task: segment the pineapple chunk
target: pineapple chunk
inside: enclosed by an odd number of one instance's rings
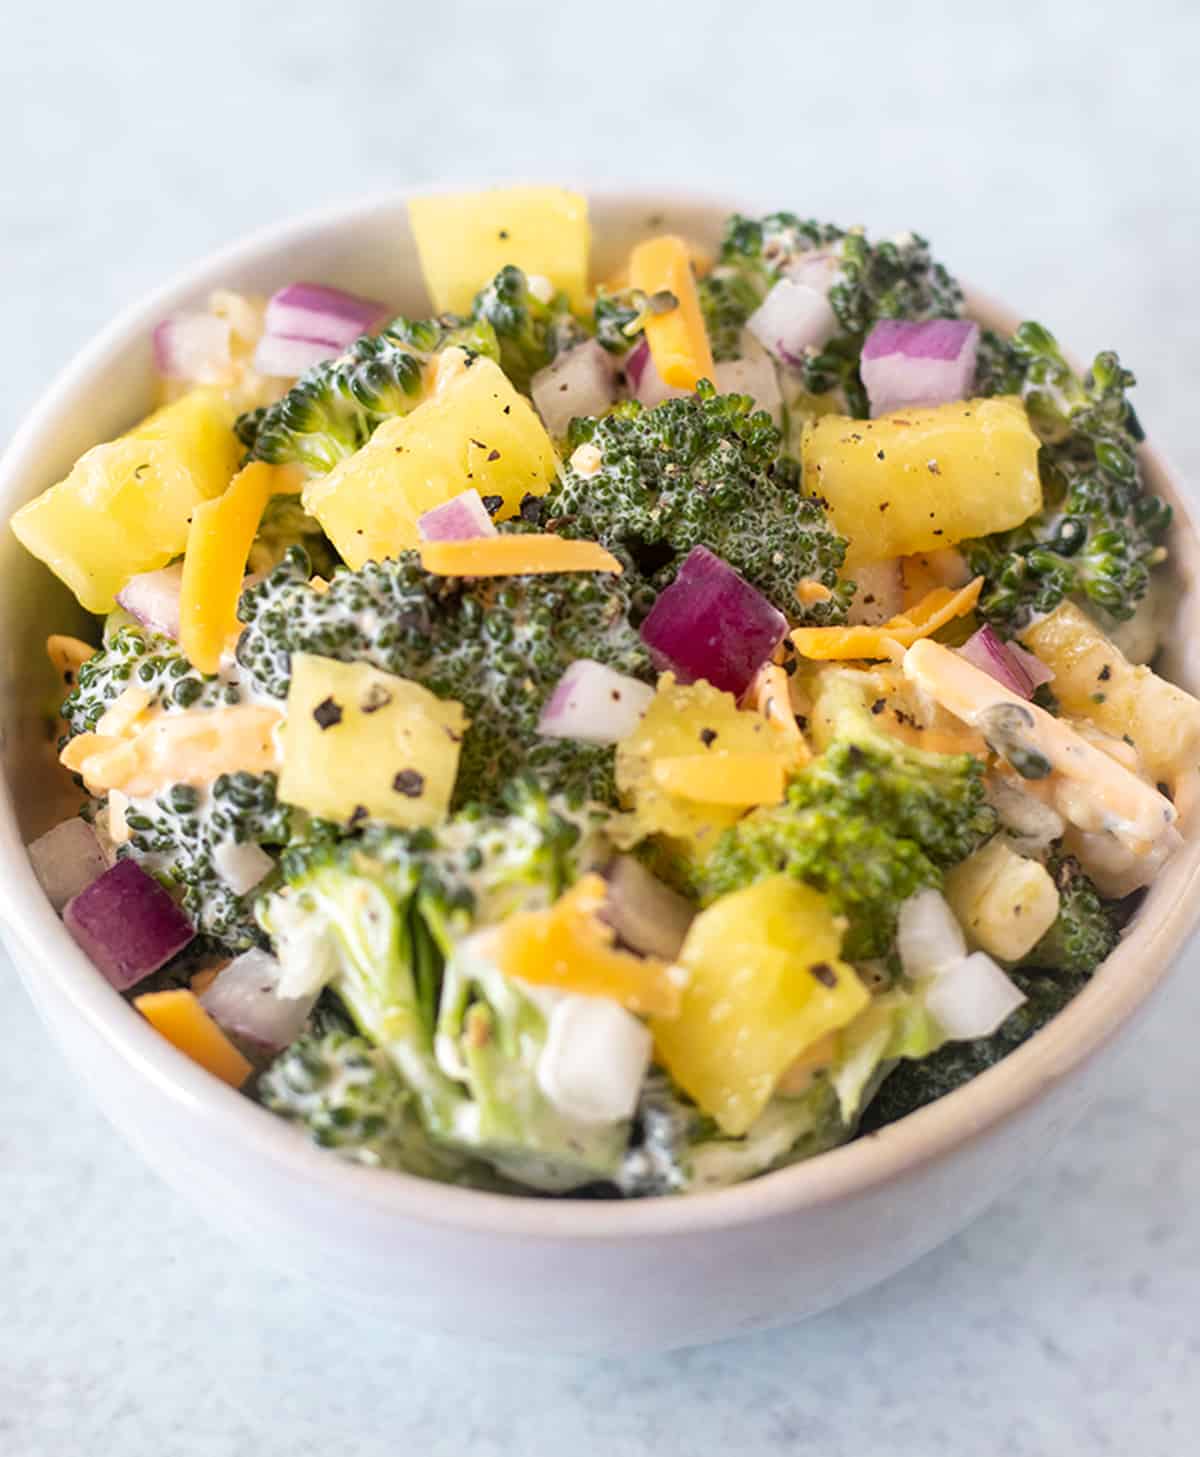
[[[439,699],[422,686],[362,663],[345,663],[309,654],[294,654],[283,736],[283,760],[278,797],[324,819],[353,822],[369,817],[403,828],[436,824],[447,813],[456,778],[462,736],[467,726],[461,703]]]
[[[974,945],[1000,960],[1017,962],[1037,944],[1054,923],[1059,911],[1059,893],[1049,872],[1040,862],[1020,856],[998,837],[947,872],[944,893],[952,911]]]
[[[600,918],[607,898],[607,885],[599,875],[589,872],[546,910],[519,913],[508,918],[494,934],[496,962],[508,976],[582,996],[608,998],[635,1013],[673,1017],[680,1009],[682,977],[659,959],[635,955],[616,946],[616,932]]]
[[[1153,779],[1173,786],[1182,773],[1200,764],[1200,700],[1155,674],[1148,666],[1133,666],[1101,630],[1078,606],[1065,601],[1052,613],[1024,631],[1021,641],[1055,673],[1052,688],[1065,713],[1085,719],[1113,736],[1129,735]]]
[[[161,568],[185,549],[191,512],[198,504],[222,494],[235,471],[242,449],[232,429],[234,411],[215,390],[197,389],[153,414],[126,435],[85,452],[66,479],[47,490],[12,516],[12,528],[22,544],[65,582],[86,609],[99,614],[113,610],[116,594],[133,575]]]
[[[678,1084],[732,1137],[745,1133],[767,1104],[782,1074],[806,1051],[854,1019],[870,1003],[870,995],[852,967],[839,960],[843,928],[820,894],[784,875],[776,875],[718,900],[693,920],[678,961],[689,976],[678,1017],[652,1020],[658,1058]]]
[[[1039,444],[1019,400],[1000,398],[957,402],[932,408],[908,409],[870,421],[830,415],[811,421],[803,432],[802,455],[806,494],[826,500],[836,529],[849,540],[846,568],[899,556],[942,549],[959,541],[1016,526],[1041,509],[1042,495],[1037,460]]]
[[[414,198],[409,205],[409,216],[425,279],[435,311],[469,312],[475,295],[507,264],[516,265],[528,274],[543,276],[568,294],[575,307],[583,306],[587,289],[590,237],[586,199],[581,194],[554,187],[522,186],[475,193]]]
[[[624,801],[632,806],[630,833],[638,838],[658,832],[689,843],[697,851],[739,818],[756,796],[731,803],[717,782],[726,756],[737,755],[744,776],[746,760],[762,758],[777,773],[786,770],[793,760],[762,714],[739,710],[733,695],[717,690],[705,681],[683,686],[669,672],[660,678],[656,694],[634,732],[616,747],[616,783]],[[678,793],[669,767],[665,779],[658,769],[661,762],[710,757],[715,798],[707,801],[696,797],[695,765],[688,770],[687,793]]]
[[[303,495],[304,509],[317,518],[347,563],[355,570],[368,560],[385,558],[419,546],[418,517],[469,487],[503,498],[497,514],[501,519],[515,516],[526,493],[544,494],[557,473],[557,462],[551,440],[529,402],[517,392],[494,361],[477,357],[468,369],[440,371],[437,391],[407,415],[385,422],[365,445],[327,475],[308,482]]]

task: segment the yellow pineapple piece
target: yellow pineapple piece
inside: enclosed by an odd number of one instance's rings
[[[1173,786],[1182,772],[1200,766],[1200,700],[1155,674],[1148,666],[1131,664],[1083,610],[1067,601],[1022,633],[1021,642],[1055,672],[1051,688],[1066,713],[1087,720],[1116,737],[1129,735],[1153,779]]]
[[[556,475],[557,461],[550,438],[534,410],[493,361],[476,357],[469,367],[457,370],[440,367],[435,392],[407,415],[384,422],[366,444],[327,475],[308,481],[303,494],[304,509],[317,518],[351,568],[419,546],[418,517],[468,488],[503,498],[497,514],[501,519],[515,516],[526,493],[544,494]]]
[[[952,911],[974,945],[1004,961],[1017,962],[1041,940],[1058,916],[1060,897],[1052,877],[1039,861],[1018,855],[999,836],[947,872],[944,893]]]
[[[126,435],[85,452],[65,480],[49,488],[13,516],[11,525],[21,543],[67,584],[85,608],[99,614],[113,610],[116,594],[133,575],[161,568],[185,549],[190,517],[196,506],[223,493],[243,451],[232,429],[234,412],[217,391],[199,388],[153,414]]]
[[[661,676],[655,697],[633,733],[616,747],[616,779],[623,801],[632,807],[630,832],[638,837],[660,832],[698,849],[710,844],[723,829],[734,823],[757,796],[731,803],[720,781],[727,755],[739,761],[738,774],[746,774],[745,761],[761,759],[780,776],[794,760],[761,713],[740,710],[732,695],[718,690],[705,681],[683,686],[669,673]],[[695,797],[705,778],[694,761],[680,771],[677,760],[708,758],[714,797],[706,800]]]
[[[577,307],[583,304],[587,290],[590,238],[586,197],[557,187],[520,186],[474,193],[422,197],[410,200],[409,216],[424,276],[436,312],[468,313],[475,295],[507,264],[514,264],[527,274],[547,277],[554,286],[565,291]]]
[[[854,1019],[870,1002],[870,995],[852,967],[839,959],[843,926],[820,894],[785,875],[774,876],[718,900],[693,920],[678,961],[687,978],[679,1014],[673,1019],[652,1019],[657,1055],[672,1077],[728,1135],[743,1134],[765,1108],[781,1076],[801,1055]]]
[[[369,817],[404,828],[435,824],[446,815],[456,779],[461,741],[467,724],[461,703],[440,699],[418,684],[361,663],[344,663],[310,654],[294,654],[283,736],[283,759],[278,798],[325,819],[354,823]]]
[[[906,409],[871,421],[829,414],[809,422],[804,431],[802,451],[805,493],[827,501],[834,525],[848,540],[847,567],[948,547],[959,541],[1014,527],[1041,509],[1042,494],[1037,462],[1039,444],[1019,400],[996,398],[952,403],[932,408]]]

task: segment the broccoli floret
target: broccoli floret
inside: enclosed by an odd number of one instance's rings
[[[204,675],[192,666],[173,640],[129,622],[107,635],[104,647],[79,667],[76,684],[63,702],[61,713],[70,735],[92,731],[105,710],[131,685],[148,692],[151,703],[167,710],[223,706],[239,703],[241,695],[237,685],[228,675]]]
[[[131,838],[122,853],[133,856],[175,892],[196,929],[226,949],[236,951],[263,942],[253,917],[253,902],[263,889],[262,883],[241,894],[222,875],[222,857],[235,853],[235,847],[253,845],[276,851],[287,843],[291,830],[292,811],[276,799],[276,775],[241,772],[220,775],[207,789],[178,783],[149,802],[139,801],[125,815]]]
[[[248,563],[249,571],[264,576],[277,566],[290,546],[297,545],[304,549],[316,574],[323,577],[330,576],[339,562],[337,554],[317,520],[304,511],[298,496],[281,491],[270,498],[261,519],[257,535],[251,549]]]
[[[586,338],[586,332],[572,314],[565,294],[560,291],[544,298],[531,287],[530,281],[519,268],[508,264],[475,298],[472,317],[493,329],[499,348],[499,362],[512,383],[520,390],[527,393],[533,376],[552,362],[557,354]]]
[[[640,320],[644,317],[645,303],[644,296],[638,291],[630,289],[611,291],[600,288],[596,295],[593,311],[593,328],[596,340],[609,352],[623,357],[636,342]]]
[[[471,723],[463,741],[455,802],[494,802],[505,781],[524,771],[540,772],[581,796],[615,803],[612,749],[538,737],[537,722],[542,707],[566,667],[576,658],[588,657],[649,682],[653,675],[648,655],[629,619],[631,592],[623,578],[605,574],[570,574],[472,580],[448,579],[426,574],[414,553],[335,574],[326,593],[312,591],[308,561],[294,548],[271,576],[242,595],[239,615],[246,626],[237,648],[238,662],[260,690],[278,699],[287,696],[292,652],[312,652],[344,661],[366,661],[463,703]]]
[[[536,506],[542,522],[561,534],[598,540],[626,561],[630,577],[641,578],[651,595],[672,580],[679,561],[696,545],[704,544],[742,574],[792,620],[841,621],[848,603],[846,586],[837,582],[846,544],[828,525],[819,503],[801,495],[797,471],[778,459],[781,438],[768,413],[756,410],[749,395],[719,395],[703,380],[694,396],[664,402],[650,411],[630,401],[602,418],[572,422],[571,448],[588,441],[601,453],[600,468],[588,475],[568,463],[560,480]],[[833,591],[829,600],[803,607],[795,591],[804,578],[816,579]]]
[[[1119,938],[1119,928],[1115,917],[1077,861],[1069,855],[1054,853],[1046,864],[1059,891],[1059,913],[1049,931],[1022,960],[1022,966],[1051,970],[1073,977],[1089,976],[1115,947]]]
[[[864,1112],[860,1131],[868,1133],[907,1115],[964,1085],[1006,1056],[1049,1022],[1084,986],[1087,976],[1017,969],[1008,973],[1028,1000],[1009,1016],[992,1037],[969,1041],[947,1043],[931,1055],[914,1060],[900,1059]]]
[[[1100,353],[1081,379],[1066,362],[1054,338],[1041,325],[1026,322],[1006,341],[993,334],[985,335],[976,386],[979,393],[1023,395],[1031,423],[1042,441],[1039,460],[1045,503],[1041,512],[1015,529],[963,544],[972,569],[988,578],[978,609],[985,618],[1007,627],[1019,627],[1033,613],[1051,610],[1067,597],[1082,596],[1119,621],[1132,617],[1148,589],[1151,568],[1166,558],[1163,541],[1171,521],[1170,505],[1145,491],[1135,450],[1143,434],[1126,396],[1135,379],[1111,352]]]
[[[415,1113],[412,1094],[392,1062],[363,1037],[332,1029],[322,1034],[305,1034],[284,1051],[263,1074],[257,1085],[257,1096],[267,1109],[301,1127],[316,1144],[352,1161],[445,1181],[460,1179],[465,1169],[464,1161],[430,1143]]]
[[[924,886],[940,884],[942,869],[961,860],[995,831],[995,814],[985,801],[982,766],[972,755],[936,755],[909,746],[878,728],[857,674],[827,674],[813,714],[821,717],[826,743],[823,753],[792,778],[783,805],[756,810],[723,834],[696,874],[696,886],[705,903],[780,871],[803,880],[826,895],[849,922],[844,953],[853,960],[885,956],[893,944],[899,904]]]
[[[582,1125],[556,1112],[537,1086],[536,1068],[548,1032],[544,1009],[478,951],[473,933],[514,911],[548,906],[600,849],[593,813],[573,813],[529,784],[509,791],[510,812],[500,817],[469,811],[436,830],[404,831],[375,826],[358,836],[295,848],[284,855],[286,885],[259,904],[260,924],[272,936],[286,975],[310,986],[328,986],[344,1004],[362,1036],[384,1054],[412,1094],[422,1125],[435,1144],[474,1154],[523,1182],[551,1191],[575,1187],[614,1173],[628,1136],[625,1124]]]
[[[803,390],[813,395],[841,387],[852,413],[866,417],[870,410],[857,368],[864,338],[878,320],[888,318],[922,319],[958,316],[964,303],[961,288],[941,264],[931,258],[927,241],[912,232],[871,244],[860,229],[847,230],[778,212],[757,220],[735,215],[728,222],[716,266],[699,286],[716,358],[733,357],[738,352],[738,331],[777,281],[806,254],[821,253],[836,263],[828,296],[840,333],[798,367]]]
[[[302,466],[312,474],[324,474],[363,445],[384,420],[410,412],[421,400],[425,366],[433,354],[452,345],[496,359],[498,351],[494,334],[486,323],[465,321],[451,314],[431,321],[396,320],[378,336],[363,335],[337,357],[312,366],[278,402],[240,417],[235,428],[251,459]]]

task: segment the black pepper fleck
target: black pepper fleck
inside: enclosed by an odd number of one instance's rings
[[[817,962],[810,967],[811,973],[816,980],[826,987],[831,989],[837,986],[838,978],[834,968],[827,962]]]
[[[394,777],[392,784],[393,789],[398,793],[409,798],[420,798],[424,791],[425,783],[424,776],[414,769],[406,769],[398,772]]]
[[[700,738],[705,747],[710,747],[717,738],[718,732],[706,727],[700,731]]]
[[[343,717],[342,707],[330,696],[325,699],[314,708],[312,715],[314,720],[323,731],[340,723]]]

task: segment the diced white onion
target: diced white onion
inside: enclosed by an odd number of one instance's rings
[[[937,889],[927,887],[909,898],[900,906],[897,929],[897,949],[904,973],[911,978],[920,979],[936,975],[966,956],[966,943],[963,931],[945,899]]]
[[[775,366],[769,354],[754,341],[750,335],[747,341],[753,344],[753,351],[740,358],[715,364],[714,384],[719,394],[738,393],[751,395],[757,409],[768,411],[777,425],[781,422],[783,402]]]
[[[337,355],[340,351],[339,346],[316,340],[297,339],[265,333],[257,345],[253,359],[253,367],[259,374],[282,378],[297,378],[312,366]]]
[[[759,307],[747,321],[746,327],[772,355],[789,363],[799,363],[807,351],[821,348],[837,331],[837,321],[825,292],[809,284],[783,278],[775,285]]]
[[[610,889],[601,916],[616,932],[622,942],[640,954],[674,963],[678,956],[696,911],[691,903],[657,878],[633,856],[619,855],[604,872]]]
[[[563,1115],[588,1124],[614,1123],[632,1117],[650,1061],[652,1041],[649,1031],[638,1019],[614,1001],[604,998],[568,995],[556,1004],[550,1013],[546,1041],[537,1062],[537,1082],[545,1095]]]
[[[615,743],[632,733],[654,697],[652,687],[590,659],[578,659],[567,668],[543,709],[538,724],[538,732],[545,737],[574,739],[588,743],[602,745]]]
[[[969,955],[936,977],[926,996],[926,1008],[941,1026],[947,1037],[953,1040],[972,1040],[992,1035],[1026,999],[1024,994],[986,953],[977,951]]]
[[[229,321],[209,313],[196,312],[175,315],[161,322],[154,330],[153,341],[156,367],[163,377],[199,383],[219,382],[229,371],[232,361],[231,347],[232,331]]]
[[[531,396],[548,432],[556,439],[564,438],[572,418],[598,416],[607,411],[614,401],[616,368],[611,354],[594,340],[588,340],[559,355],[550,365],[535,374],[531,382]]]
[[[258,844],[223,841],[216,846],[213,855],[213,861],[219,875],[236,895],[243,895],[260,883],[274,868],[275,861]]]
[[[316,999],[316,991],[297,998],[285,998],[280,995],[281,968],[276,958],[255,947],[243,953],[228,964],[201,995],[200,1000],[206,1011],[225,1029],[243,1039],[275,1052],[289,1045],[301,1032]]]
[[[32,842],[27,848],[34,873],[55,911],[61,911],[68,901],[101,876],[108,868],[108,861],[99,838],[92,826],[77,816],[60,823]]]

